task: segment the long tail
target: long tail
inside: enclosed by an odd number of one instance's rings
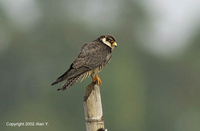
[[[61,87],[57,89],[57,91],[61,90],[65,90],[73,85],[79,80],[82,78],[82,75],[78,75],[80,76],[77,76],[73,78],[68,79],[66,83],[64,83]],[[53,85],[55,83],[54,81]]]

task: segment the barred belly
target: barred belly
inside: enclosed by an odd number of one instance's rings
[[[103,68],[103,66],[100,66],[92,70],[86,72],[81,75],[81,81],[88,77],[92,75],[98,75],[98,74]]]

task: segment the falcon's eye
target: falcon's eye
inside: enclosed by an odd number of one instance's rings
[[[107,38],[106,37],[106,41],[109,41],[111,39]]]
[[[108,42],[112,44],[114,41],[110,39],[107,39]]]

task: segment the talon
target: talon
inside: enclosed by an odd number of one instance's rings
[[[95,77],[91,75],[91,76],[93,80],[93,82],[96,82],[96,78]]]
[[[102,82],[99,76],[97,74],[96,77],[96,81],[99,86],[103,83]]]
[[[100,78],[97,74],[95,77],[91,75],[91,76],[93,80],[93,82],[98,83],[96,84],[100,86],[102,83]]]

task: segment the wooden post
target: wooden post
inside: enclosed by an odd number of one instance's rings
[[[94,82],[91,83],[91,84],[87,86],[86,92],[84,98],[84,103],[83,101],[85,115],[86,131],[105,131],[104,127],[104,123],[102,107],[101,100],[100,89],[98,85]]]

